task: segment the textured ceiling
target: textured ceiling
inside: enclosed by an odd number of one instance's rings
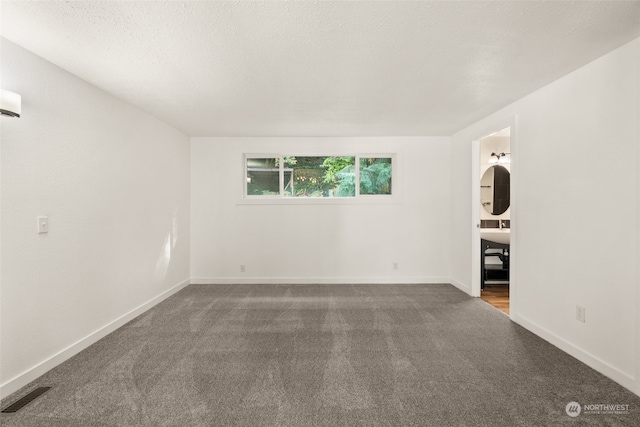
[[[224,1],[2,1],[2,35],[91,83],[147,111],[192,136],[314,136],[449,135],[634,38],[640,36],[640,1],[495,2],[369,1],[228,2]]]

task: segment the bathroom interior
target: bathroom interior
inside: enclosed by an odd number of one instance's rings
[[[510,127],[490,135],[480,140],[480,234],[481,248],[480,252],[481,280],[481,299],[508,315],[509,311],[510,250],[510,231],[511,227],[510,208],[510,184],[511,164],[510,141]]]

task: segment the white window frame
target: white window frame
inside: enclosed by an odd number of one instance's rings
[[[247,195],[248,188],[247,175],[247,160],[251,158],[254,159],[275,159],[279,158],[279,155],[267,154],[259,154],[255,155],[243,155],[243,162],[242,168],[243,178],[242,180],[243,184],[243,197],[249,199],[264,199],[268,200],[275,199],[279,199],[283,193],[283,177],[282,158],[280,155],[279,175],[279,194],[275,195]]]
[[[385,152],[367,153],[294,153],[243,153],[242,158],[242,188],[241,196],[236,204],[258,205],[273,204],[392,204],[401,202],[400,192],[401,186],[399,177],[400,163],[400,155],[396,153]],[[347,157],[355,157],[355,196],[351,197],[288,197],[284,195],[284,157]],[[279,195],[247,195],[247,160],[253,158],[279,158]],[[391,158],[392,171],[391,182],[391,194],[370,194],[364,195],[360,194],[360,158]]]

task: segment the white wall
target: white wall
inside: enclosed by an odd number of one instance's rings
[[[1,166],[2,200],[1,353],[0,376],[3,397],[116,328],[140,311],[189,282],[189,140],[186,135],[2,38],[2,87],[22,95],[22,119],[2,118]],[[50,233],[36,234],[36,216],[47,215],[50,221]]]
[[[386,138],[192,138],[191,270],[193,283],[271,283],[447,282],[449,277],[449,220],[451,196],[449,182],[449,137]],[[321,204],[322,200],[312,204],[280,204],[254,205],[238,203],[242,192],[243,168],[243,153],[324,154],[330,155],[398,152],[398,163],[400,199],[396,204]],[[246,273],[240,273],[240,264],[246,265]],[[400,264],[398,270],[393,270],[393,262]]]
[[[511,219],[517,238],[513,253],[515,299],[512,303],[513,319],[640,395],[639,315],[640,281],[637,265],[640,258],[638,228],[640,185],[638,181],[639,165],[639,77],[640,39],[637,39],[520,100],[452,136],[452,224],[451,231],[452,277],[467,287],[471,282],[471,141],[504,127],[504,123],[517,115],[515,147],[512,139],[512,176],[516,182],[516,210]],[[586,323],[577,322],[575,312],[578,304],[586,307]]]

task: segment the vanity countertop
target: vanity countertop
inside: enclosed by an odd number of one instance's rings
[[[508,244],[510,243],[510,229],[506,228],[501,229],[497,228],[482,228],[480,231],[480,235],[482,239],[488,240],[499,243]]]

